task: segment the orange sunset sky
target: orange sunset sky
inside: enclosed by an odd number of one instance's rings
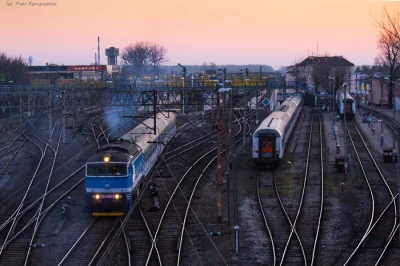
[[[377,45],[378,30],[373,19],[381,17],[383,4],[393,11],[399,8],[400,0],[375,0],[240,0],[108,0],[34,0],[30,2],[54,2],[57,6],[18,6],[17,3],[29,3],[29,1],[0,0],[0,51],[4,51],[11,55],[33,56],[33,65],[42,65],[46,62],[60,64],[94,64],[94,55],[97,50],[97,36],[101,37],[101,63],[106,63],[105,48],[112,46],[120,48],[120,53],[126,45],[140,41],[155,42],[164,45],[167,49],[168,65],[183,64],[187,65],[213,61],[217,64],[267,64],[276,69],[282,66],[286,66],[313,53],[320,55],[343,55],[356,65],[373,63],[378,52]]]

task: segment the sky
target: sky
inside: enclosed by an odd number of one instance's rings
[[[88,64],[94,63],[94,56],[97,51],[97,36],[100,36],[101,54],[100,64],[106,63],[105,48],[112,46],[119,48],[121,53],[128,44],[145,41],[163,45],[167,50],[168,65],[199,65],[205,62],[213,62],[218,65],[231,64],[267,64],[276,69],[296,63],[310,55],[342,55],[356,65],[366,64],[371,65],[379,51],[377,47],[378,30],[375,20],[381,18],[384,4],[390,11],[400,10],[400,0],[248,0],[244,1],[234,0],[81,0],[32,0],[28,1],[0,0],[0,51],[15,56],[20,55],[25,58],[33,56],[33,65],[43,65],[49,63],[69,65]],[[28,3],[52,3],[52,6],[33,6]]]

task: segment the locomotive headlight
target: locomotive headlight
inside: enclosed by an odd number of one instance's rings
[[[106,164],[107,163],[110,161],[110,157],[106,156],[103,158],[103,160]]]
[[[100,199],[100,195],[98,194],[96,194],[95,197],[96,199]]]
[[[120,195],[119,194],[115,194],[115,197],[114,195],[115,199],[119,199],[120,197]]]

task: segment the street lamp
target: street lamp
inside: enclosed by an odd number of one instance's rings
[[[360,73],[356,71],[354,74],[356,75],[356,94],[357,96],[360,92],[359,89],[358,80],[358,76]]]
[[[11,109],[12,109],[10,105],[9,110],[10,120],[10,124],[12,124],[12,113]],[[9,82],[8,80],[9,86],[11,86],[13,82],[11,79]]]
[[[335,125],[336,116],[335,113],[335,105],[336,101],[334,93],[334,88],[332,86],[332,82],[336,79],[333,77],[328,77],[329,81],[330,91],[331,89],[332,100],[331,98],[332,106],[332,110],[331,108],[332,112],[333,120],[333,125]]]
[[[347,174],[347,154],[346,137],[347,126],[346,123],[346,90],[348,86],[347,83],[345,83],[343,84],[344,102],[344,107],[343,111],[344,117],[344,156],[345,164],[344,162],[345,170],[345,177]]]
[[[395,122],[396,106],[395,95],[396,87],[397,83],[400,79],[396,79],[398,80],[394,81],[394,89],[392,89],[392,95],[393,107],[392,105],[393,111],[393,147],[393,152],[395,149],[395,126],[396,126]],[[391,81],[391,84],[393,84],[393,81]]]

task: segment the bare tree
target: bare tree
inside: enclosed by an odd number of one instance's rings
[[[29,77],[27,73],[27,64],[25,60],[21,56],[17,57],[11,57],[6,54],[3,51],[0,55],[0,84],[4,85],[8,85],[10,80],[15,85],[24,85],[29,83]]]
[[[327,86],[331,86],[331,87],[333,91],[334,95],[336,95],[337,91],[342,88],[343,84],[347,81],[350,85],[350,81],[349,78],[350,68],[346,66],[338,66],[334,67],[331,67],[329,72],[329,76],[326,80],[323,87],[327,88]]]
[[[325,84],[326,84],[327,79],[330,75],[332,71],[332,70],[331,66],[326,62],[327,58],[321,57],[314,57],[311,75],[314,85],[316,91],[320,91],[321,88],[326,88]]]
[[[376,65],[384,66],[385,71],[388,76],[390,82],[389,86],[388,99],[389,108],[392,108],[393,100],[393,81],[395,80],[395,76],[400,66],[400,51],[397,44],[397,39],[393,39],[393,35],[387,35],[383,32],[381,32],[379,37],[378,44],[380,50],[380,54],[376,61]]]
[[[151,68],[154,72],[158,71],[159,67],[161,63],[166,61],[166,48],[161,45],[157,44],[151,44],[147,42],[139,42],[135,44],[131,44],[125,48],[122,54],[122,60],[125,65],[131,65],[138,74],[148,73]]]
[[[204,72],[205,73],[209,68],[209,67],[207,63],[205,62],[203,62],[200,68],[202,72],[203,70]]]
[[[210,62],[209,64],[209,68],[207,69],[217,71],[217,66],[214,62]]]
[[[167,50],[166,49],[164,46],[157,44],[153,44],[148,47],[149,57],[149,62],[150,62],[154,73],[158,73],[159,71],[160,64],[166,61],[167,60],[166,55]]]
[[[398,49],[400,49],[400,14],[399,10],[396,9],[393,13],[394,14],[390,14],[387,8],[383,6],[383,16],[379,19],[375,19],[376,24],[380,31],[381,35],[388,37],[386,38],[393,41],[392,45],[393,45]]]

